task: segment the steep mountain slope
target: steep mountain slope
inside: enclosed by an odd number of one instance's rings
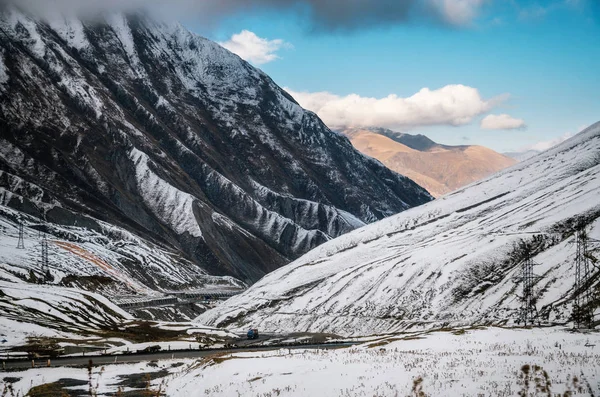
[[[43,286],[25,283],[21,280],[13,276],[4,269],[0,268],[0,313],[2,317],[0,324],[0,333],[7,341],[0,350],[25,344],[27,337],[58,337],[75,339],[77,334],[90,336],[94,331],[116,329],[126,321],[132,319],[130,315],[119,308],[102,296],[71,288],[65,288],[54,286]]]
[[[21,268],[0,264],[0,336],[3,342],[0,346],[0,357],[15,357],[31,351],[48,354],[48,349],[53,350],[63,347],[70,348],[63,353],[67,354],[86,349],[105,349],[118,346],[115,350],[128,351],[135,351],[135,342],[150,342],[154,344],[162,338],[168,338],[174,349],[187,349],[190,342],[196,342],[197,337],[219,344],[236,336],[226,332],[191,323],[164,323],[135,321],[132,316],[101,295],[83,291],[79,288],[72,288],[56,285],[41,285],[24,280],[28,273]]]
[[[29,279],[31,274],[36,278],[43,279],[48,270],[53,278],[51,283],[77,287],[86,290],[96,291],[112,297],[116,294],[136,294],[151,295],[165,291],[190,288],[201,286],[207,287],[214,286],[244,288],[243,283],[231,277],[209,275],[192,262],[185,260],[180,253],[149,242],[113,225],[98,221],[99,231],[80,226],[65,226],[44,221],[40,219],[0,205],[0,266],[18,274],[25,274]],[[41,255],[42,238],[46,238],[48,249],[48,264],[43,265]],[[23,249],[18,249],[19,224],[23,224]]]
[[[516,163],[514,159],[505,156],[485,147],[468,145],[462,146],[451,146],[438,144],[423,135],[416,135],[404,134],[380,128],[372,129],[350,129],[342,132],[350,138],[353,145],[363,153],[379,160],[389,168],[410,178],[428,190],[434,197],[438,197],[474,182]]]
[[[57,19],[43,22],[0,4],[0,118],[0,203],[58,224],[84,227],[102,233],[102,221],[133,233],[151,243],[182,254],[199,269],[218,275],[231,275],[250,283],[325,241],[369,223],[432,199],[419,185],[355,151],[346,138],[329,130],[313,113],[304,110],[269,77],[215,43],[188,32],[179,25],[158,24],[142,16],[109,15],[102,22]]]
[[[318,247],[289,265],[266,276],[244,293],[229,300],[217,310],[208,311],[198,319],[203,323],[233,327],[257,326],[267,331],[319,331],[343,334],[374,334],[414,327],[430,327],[463,324],[515,323],[519,316],[521,284],[514,279],[520,275],[522,258],[521,241],[530,244],[536,262],[535,273],[541,276],[534,286],[540,321],[568,322],[572,312],[575,246],[573,233],[578,222],[586,223],[591,237],[600,239],[600,122],[569,140],[550,150],[437,200],[357,230]],[[592,280],[597,291],[600,273],[596,267]]]

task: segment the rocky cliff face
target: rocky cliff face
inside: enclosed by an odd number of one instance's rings
[[[431,196],[415,183],[355,151],[347,138],[328,129],[314,113],[304,110],[269,77],[215,43],[190,33],[179,25],[157,23],[140,16],[111,15],[92,23],[66,19],[38,20],[10,7],[0,9],[0,203],[56,223],[99,230],[98,221],[110,223],[178,253],[210,274],[234,276],[250,283],[324,242],[366,224],[431,200]]]

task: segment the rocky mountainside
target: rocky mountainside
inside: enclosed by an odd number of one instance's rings
[[[583,292],[574,290],[576,248],[575,229],[585,225],[590,238],[600,239],[600,121],[572,138],[549,150],[476,183],[431,202],[347,234],[320,246],[289,265],[269,274],[242,294],[229,300],[217,310],[208,311],[198,318],[204,323],[235,328],[253,326],[269,331],[297,331],[328,332],[343,335],[371,335],[413,328],[427,328],[479,324],[519,324],[523,283],[520,279],[526,246],[536,264],[533,272],[541,277],[534,282],[533,295],[538,314],[536,320],[543,323],[568,323],[572,319],[574,296]],[[592,270],[587,287],[592,293],[600,289],[600,268],[589,265]],[[595,262],[600,255],[600,247],[590,245],[588,259]],[[591,301],[597,315],[600,311],[600,300]]]
[[[108,15],[94,22],[60,18],[41,20],[0,4],[0,128],[0,204],[54,224],[86,229],[102,235],[112,226],[143,239],[148,246],[156,246],[180,256],[188,268],[196,266],[198,274],[229,275],[250,283],[320,244],[369,223],[432,200],[430,195],[415,183],[356,151],[345,137],[328,129],[314,113],[304,110],[265,74],[223,48],[176,25],[157,23],[143,16]],[[134,266],[152,266],[132,259]]]
[[[379,160],[389,168],[410,178],[428,190],[434,197],[438,197],[474,182],[516,163],[516,160],[485,147],[472,145],[456,146],[442,145],[435,142],[423,135],[413,135],[396,132],[381,128],[370,129],[347,129],[342,132],[350,138],[353,145],[363,153]]]

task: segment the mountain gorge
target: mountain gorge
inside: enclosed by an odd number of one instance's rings
[[[430,201],[432,197],[416,183],[356,151],[346,137],[328,129],[315,114],[303,109],[265,74],[213,42],[193,34],[177,24],[163,24],[139,15],[112,14],[93,22],[60,18],[40,20],[7,5],[0,8],[0,93],[0,204],[10,228],[23,221],[31,234],[40,229],[77,244],[88,244],[95,256],[110,250],[123,235],[134,247],[125,257],[106,255],[101,258],[122,271],[132,267],[142,271],[131,272],[143,286],[157,289],[175,286],[164,269],[186,269],[175,272],[181,285],[192,286],[204,283],[207,275],[232,276],[249,284],[326,241],[364,225]],[[151,252],[160,252],[158,266]],[[2,259],[11,265],[10,255]]]
[[[584,226],[592,239],[600,240],[600,121],[572,138],[547,151],[425,205],[404,212],[347,234],[322,245],[290,264],[268,275],[243,293],[229,300],[217,310],[211,310],[198,317],[204,323],[237,329],[252,325],[273,332],[323,332],[341,335],[370,335],[416,329],[479,325],[523,325],[522,310],[523,296],[522,265],[528,256],[535,263],[533,289],[537,322],[545,324],[567,324],[571,321],[575,299],[582,291],[575,288],[576,230]],[[585,286],[596,298],[590,302],[590,309],[599,312],[600,268],[590,265],[591,271]],[[586,257],[597,264],[600,247],[591,245]]]
[[[485,147],[474,145],[452,146],[439,144],[423,135],[414,135],[397,132],[382,128],[372,128],[368,129],[356,128],[341,131],[350,138],[353,145],[364,154],[374,157],[393,170],[407,176],[428,190],[434,197],[438,197],[472,183],[514,164],[516,160]]]

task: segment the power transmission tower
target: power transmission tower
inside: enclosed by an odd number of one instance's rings
[[[575,302],[573,310],[573,316],[576,328],[583,329],[593,329],[593,320],[594,314],[593,310],[592,282],[592,256],[589,252],[589,243],[599,242],[589,238],[584,227],[580,227],[576,233],[575,286]]]
[[[49,271],[48,252],[48,243],[45,232],[41,241],[41,262],[42,272],[44,273],[48,271]]]
[[[43,274],[43,278],[44,282],[48,283],[54,281],[54,277],[50,271],[49,264],[49,258],[48,241],[45,233],[43,233],[43,237],[40,244],[41,248],[41,269]]]
[[[24,241],[24,226],[22,222],[20,222],[19,225],[19,235],[18,240],[17,249],[23,249],[25,248]]]
[[[524,258],[522,262],[521,275],[514,279],[518,282],[522,282],[522,294],[521,298],[522,304],[521,310],[519,316],[518,322],[523,322],[525,326],[530,325],[534,325],[534,321],[538,314],[538,312],[535,304],[537,300],[534,293],[534,285],[541,277],[534,274],[533,270],[534,266],[539,264],[534,262],[532,258],[531,246],[524,242],[521,246],[523,252]]]

